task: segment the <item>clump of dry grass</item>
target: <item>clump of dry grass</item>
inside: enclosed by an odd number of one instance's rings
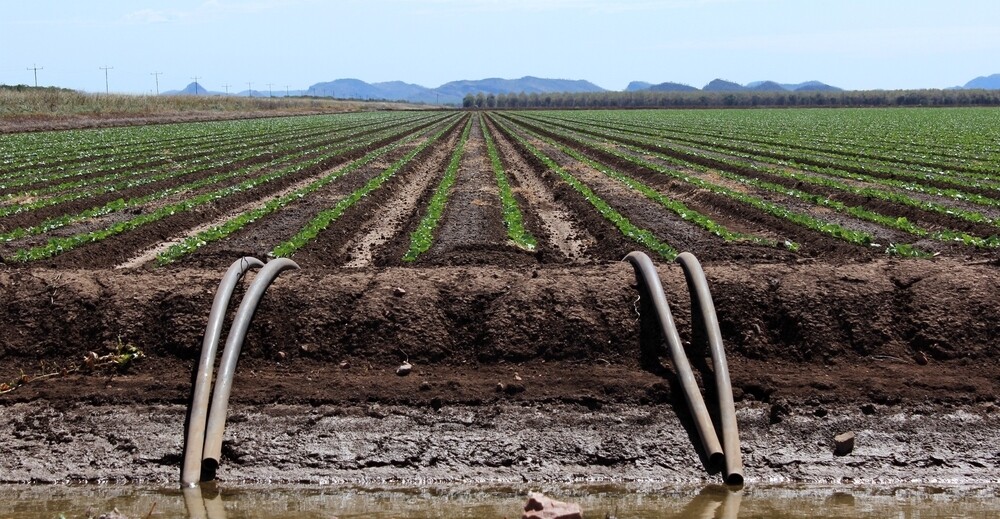
[[[319,98],[282,98],[194,95],[163,96],[119,94],[97,94],[52,87],[36,88],[22,85],[12,86],[0,85],[0,131],[12,131],[38,129],[51,129],[75,126],[73,120],[126,122],[130,119],[226,119],[236,117],[247,117],[346,112],[372,110],[412,109],[418,106],[400,103],[356,101]]]

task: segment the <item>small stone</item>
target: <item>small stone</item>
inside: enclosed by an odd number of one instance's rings
[[[410,374],[412,370],[412,366],[409,362],[405,362],[397,368],[396,373],[399,376],[406,376]]]
[[[432,398],[430,402],[431,407],[436,411],[440,410],[443,405],[443,402],[441,398],[436,396],[436,397]]]
[[[422,391],[428,391],[431,389],[431,385],[428,381],[423,381],[419,386],[419,390]]]
[[[851,453],[854,448],[856,435],[852,430],[838,435],[834,437],[835,449],[834,454],[838,456],[844,456]]]
[[[919,365],[927,365],[928,363],[928,359],[925,353],[923,352],[917,352],[914,357],[915,362]]]
[[[406,290],[400,287],[396,287],[393,291],[393,295],[397,297],[401,297],[405,295],[406,294]]]
[[[524,513],[521,519],[583,519],[582,513],[580,505],[553,500],[540,493],[531,492],[524,508]]]
[[[516,371],[514,374],[514,380],[517,381],[522,381],[522,379]]]
[[[279,361],[283,361],[285,360],[287,356],[285,352],[281,351],[279,351],[278,350],[277,355]]]
[[[346,370],[350,368],[350,363],[347,361],[342,361],[339,366],[342,369]]]
[[[501,382],[499,382],[496,387],[496,391],[499,392],[503,392],[505,389],[505,385]]]

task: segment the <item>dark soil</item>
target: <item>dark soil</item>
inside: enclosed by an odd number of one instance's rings
[[[391,480],[558,481],[581,479],[696,481],[719,479],[699,460],[690,420],[669,358],[640,363],[645,351],[663,351],[658,339],[645,334],[634,273],[620,258],[639,247],[515,139],[500,119],[484,118],[539,249],[530,253],[508,244],[477,117],[434,247],[413,265],[401,261],[467,120],[463,115],[441,138],[292,257],[302,270],[286,272],[267,290],[250,328],[236,376],[221,478],[290,483]],[[947,248],[933,260],[898,260],[815,233],[591,150],[574,147],[743,231],[761,230],[802,244],[802,252],[722,241],[693,226],[685,232],[678,219],[537,140],[532,141],[589,184],[617,210],[696,252],[704,260],[729,361],[749,481],[994,481],[1000,466],[997,396],[1000,392],[1000,266],[995,252]],[[0,482],[177,479],[181,459],[184,415],[209,310],[224,267],[241,253],[265,257],[266,250],[411,149],[403,147],[316,193],[171,267],[110,269],[147,248],[335,168],[369,150],[358,150],[286,179],[33,264],[0,264],[0,382],[15,387],[0,399]],[[689,298],[679,266],[657,260],[666,295],[710,403],[712,368],[699,341],[692,337]],[[77,370],[91,351],[101,356],[131,344],[146,354],[126,369]],[[858,433],[858,446],[852,455],[833,457],[832,437],[848,430]],[[403,361],[415,367],[408,377],[395,374]]]
[[[253,321],[234,386],[230,449],[223,472],[230,478],[319,481],[322,473],[349,480],[405,478],[419,470],[439,479],[514,478],[565,479],[567,469],[583,477],[684,479],[713,478],[688,454],[660,451],[668,447],[693,448],[684,426],[687,417],[668,359],[656,370],[639,365],[640,339],[632,271],[626,263],[517,270],[478,267],[399,268],[361,271],[313,270],[286,273],[271,286]],[[825,480],[863,477],[864,470],[887,470],[886,478],[976,477],[969,463],[997,467],[993,446],[1000,431],[992,418],[1000,388],[998,266],[942,260],[880,261],[860,263],[707,264],[706,268],[719,314],[748,456],[748,476],[753,479]],[[183,412],[219,270],[98,271],[34,268],[0,271],[0,308],[5,322],[0,379],[9,382],[78,365],[88,350],[103,354],[123,344],[137,345],[146,355],[125,372],[102,370],[28,382],[0,398],[0,416],[19,447],[0,452],[7,481],[118,478],[172,479],[178,471]],[[360,457],[315,459],[296,442],[283,446],[279,457],[262,439],[284,433],[323,443],[324,431],[310,416],[328,417],[333,428],[352,427],[352,450],[375,440]],[[805,437],[827,441],[843,427],[862,428],[869,438],[887,435],[896,454],[881,448],[848,460],[829,458],[828,446],[809,445],[793,456],[789,450]],[[679,268],[667,265],[659,269],[683,337],[690,338],[689,304]],[[116,457],[56,464],[60,452],[76,460],[88,441],[123,442],[136,465],[123,472]],[[620,420],[638,425],[620,432],[653,443],[637,451],[620,442],[581,457],[564,448],[618,431]],[[497,435],[517,440],[470,454],[468,442]],[[914,438],[890,434],[900,425],[889,416],[907,416]],[[976,433],[955,436],[965,415],[978,417]],[[382,444],[376,440],[408,422],[411,432]],[[433,447],[439,456],[404,455],[418,436],[417,450]],[[395,376],[395,368],[406,359],[416,367],[410,377]],[[51,465],[25,465],[27,457],[51,458]],[[539,466],[526,460],[539,450],[549,461]],[[441,434],[453,419],[465,433]],[[656,434],[668,434],[663,447],[654,448]],[[710,376],[710,367],[699,361],[699,375]],[[924,468],[917,464],[930,459],[947,460]],[[954,417],[932,422],[920,416]],[[987,457],[963,454],[965,448]]]

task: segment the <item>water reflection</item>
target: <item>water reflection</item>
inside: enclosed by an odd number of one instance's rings
[[[187,488],[182,489],[185,508],[189,519],[227,519],[225,508],[221,496],[217,488],[211,488],[208,497],[203,493],[203,489],[199,486]]]
[[[732,488],[716,485],[711,485],[702,489],[688,504],[677,517],[704,519],[736,519],[739,515],[743,492],[743,487]]]
[[[332,485],[291,487],[247,486],[207,486],[189,489],[107,485],[0,486],[0,519],[39,519],[93,517],[116,509],[130,518],[251,519],[354,519],[436,518],[441,519],[494,519],[519,517],[528,491],[540,491],[554,498],[579,504],[587,518],[647,519],[844,518],[907,518],[1000,517],[1000,486],[890,486],[876,487],[828,486],[749,486],[741,489],[714,485],[703,487],[635,483],[623,485],[449,486],[389,487]]]

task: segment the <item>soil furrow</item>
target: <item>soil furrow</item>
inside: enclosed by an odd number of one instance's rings
[[[274,247],[291,237],[322,211],[328,209],[366,183],[391,164],[432,136],[440,127],[436,125],[419,130],[422,134],[415,140],[402,145],[365,166],[353,171],[321,189],[253,223],[220,241],[206,246],[178,262],[183,265],[213,268],[223,268],[236,258],[247,255],[265,258]],[[304,187],[316,178],[298,184],[295,188]],[[263,200],[254,205],[263,205],[267,200]],[[185,235],[194,235],[193,231]],[[250,210],[256,207],[246,207]]]
[[[513,245],[508,238],[500,208],[499,190],[489,159],[480,123],[480,117],[473,116],[470,136],[465,145],[458,172],[441,222],[435,234],[434,245],[418,260],[423,264],[457,265],[464,264],[495,264],[512,266],[521,263],[535,264],[534,255]]]
[[[453,123],[447,134],[441,137],[438,142],[425,149],[378,189],[356,203],[327,229],[322,232],[311,242],[294,254],[293,259],[302,264],[314,265],[318,267],[337,267],[356,262],[368,265],[379,265],[390,262],[398,264],[405,249],[397,254],[395,250],[409,245],[410,222],[419,218],[418,213],[444,170],[450,153],[458,141],[466,116]]]
[[[536,255],[541,262],[583,262],[586,257],[586,251],[594,239],[573,217],[572,212],[562,203],[554,192],[542,178],[548,173],[538,169],[521,155],[505,134],[498,130],[488,115],[487,118],[489,130],[497,146],[501,161],[511,180],[513,191],[524,211],[526,226],[530,232],[543,240],[539,243]]]

